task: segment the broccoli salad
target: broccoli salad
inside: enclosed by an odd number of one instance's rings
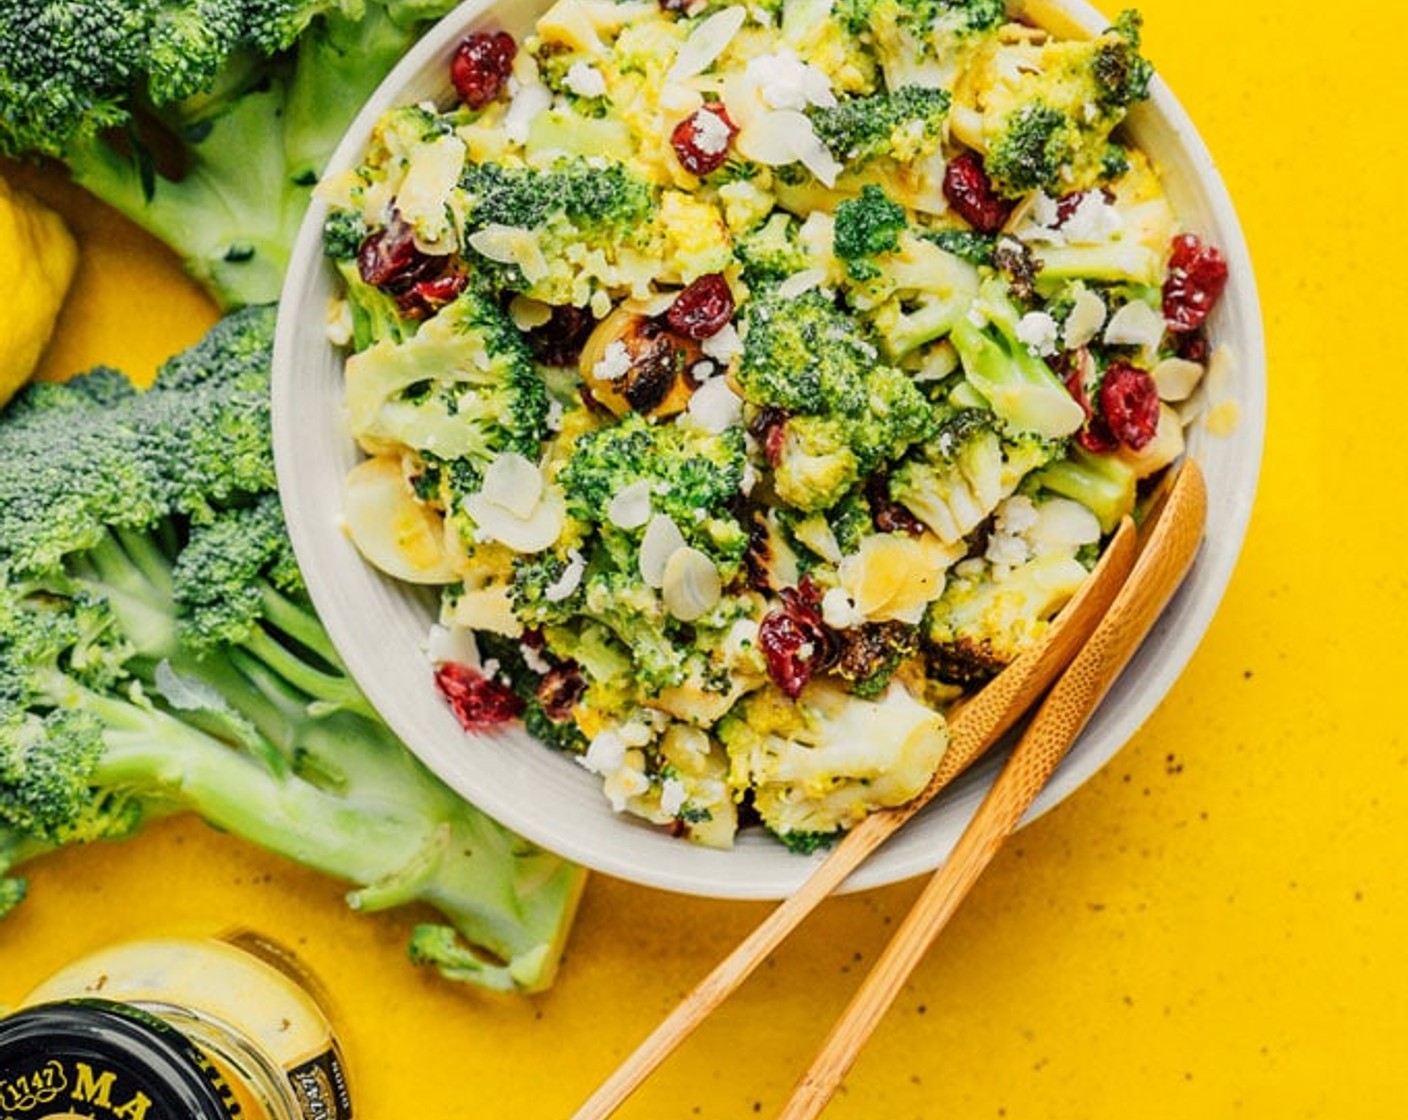
[[[1179,224],[1150,162],[1119,129],[1152,80],[1133,10],[1092,39],[1062,40],[987,0],[557,0],[521,38],[491,27],[467,35],[447,62],[450,96],[386,112],[356,169],[324,179],[325,251],[343,282],[329,314],[329,335],[343,348],[349,430],[365,455],[346,479],[345,528],[366,559],[390,576],[441,591],[427,653],[443,699],[470,733],[513,722],[598,775],[610,805],[699,844],[728,848],[742,827],[762,827],[797,852],[824,845],[876,808],[905,802],[926,785],[946,747],[945,712],[1032,644],[1086,576],[1108,535],[1180,453],[1221,355],[1204,327],[1228,277],[1222,253]]]

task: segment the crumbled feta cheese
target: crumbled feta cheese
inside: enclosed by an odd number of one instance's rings
[[[512,78],[509,83],[511,99],[503,120],[503,132],[513,142],[521,144],[526,142],[532,121],[552,104],[553,94],[547,86],[540,83],[518,85]]]
[[[569,91],[582,98],[593,98],[603,96],[607,91],[605,79],[600,70],[585,61],[577,61],[570,66],[564,78],[564,84]]]
[[[593,365],[592,376],[602,381],[616,381],[625,375],[631,367],[631,357],[623,342],[616,340],[607,346],[601,359]]]
[[[526,667],[531,671],[540,676],[544,676],[551,671],[553,665],[544,658],[539,650],[530,644],[524,642],[519,644],[519,652]]]
[[[1016,333],[1018,338],[1035,356],[1046,356],[1057,352],[1058,327],[1054,319],[1046,312],[1034,311],[1026,314],[1017,322]]]
[[[717,155],[727,150],[731,137],[731,131],[728,125],[716,112],[701,110],[694,114],[693,145],[702,155]]]
[[[1122,223],[1119,211],[1106,200],[1102,192],[1092,189],[1082,195],[1074,210],[1061,225],[1062,231],[1069,242],[1077,244],[1096,244],[1108,241],[1120,230]]]
[[[687,791],[683,782],[676,777],[670,777],[663,780],[660,797],[660,808],[663,813],[670,816],[677,816],[683,808],[687,800]]]
[[[606,775],[619,768],[624,761],[627,748],[625,743],[613,728],[606,728],[596,734],[590,741],[584,754],[579,757],[582,764],[588,769],[600,775]]]
[[[832,629],[844,629],[860,625],[865,621],[865,617],[857,608],[845,590],[840,587],[832,587],[823,594],[821,605],[823,621]]]
[[[726,378],[713,378],[697,388],[691,397],[687,409],[687,415],[692,422],[707,432],[721,433],[742,422],[742,400],[734,393]]]
[[[436,623],[431,625],[427,640],[427,655],[433,664],[457,663],[473,667],[480,666],[480,657],[473,630],[460,626],[448,626]]]
[[[785,47],[774,54],[758,56],[749,61],[745,70],[745,78],[755,84],[763,101],[773,109],[791,109],[800,111],[811,105],[830,107],[837,103],[829,79],[824,71],[801,60],[791,49]]]

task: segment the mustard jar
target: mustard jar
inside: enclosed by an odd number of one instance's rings
[[[218,938],[153,938],[105,947],[60,969],[26,995],[15,1013],[0,1020],[0,1115],[9,1120],[68,1120],[76,1116],[119,1120],[352,1120],[351,1100],[337,1039],[310,977],[285,951],[250,934]]]

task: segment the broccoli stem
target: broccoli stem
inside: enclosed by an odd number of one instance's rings
[[[84,688],[57,670],[50,670],[46,683],[54,701],[80,705],[104,722],[104,750],[90,777],[95,786],[131,793],[160,807],[193,811],[210,824],[299,863],[357,886],[347,899],[354,908],[371,911],[420,901],[440,910],[469,943],[445,952],[446,975],[464,970],[466,958],[482,961],[476,980],[498,988],[545,987],[551,980],[544,963],[555,960],[563,930],[561,899],[574,899],[584,880],[580,870],[530,846],[463,803],[379,728],[358,719],[357,734],[342,734],[329,722],[345,753],[367,756],[360,761],[375,781],[350,781],[332,791],[294,774],[271,772],[260,760],[226,746],[189,723],[163,711]],[[348,775],[359,770],[353,758]]]

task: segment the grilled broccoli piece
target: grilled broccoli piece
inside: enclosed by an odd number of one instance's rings
[[[985,682],[1040,639],[1050,620],[1088,577],[1087,561],[1101,538],[1101,527],[1089,510],[1073,501],[1047,495],[1035,501],[1021,493],[999,504],[983,553],[960,561],[951,571],[942,596],[929,605],[922,628],[923,653],[935,678],[967,687]]]
[[[814,681],[793,701],[771,686],[745,696],[715,729],[730,759],[730,781],[736,791],[753,790],[753,805],[765,826],[786,843],[794,841],[804,847],[822,836],[851,828],[873,809],[906,802],[927,784],[947,743],[943,718],[919,702],[901,684],[892,684],[874,699],[861,699],[834,682]]]

